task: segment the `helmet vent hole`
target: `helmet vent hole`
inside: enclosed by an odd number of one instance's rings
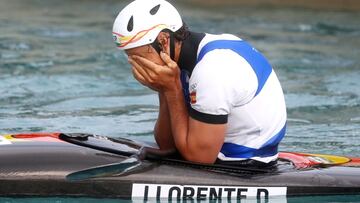
[[[133,16],[131,16],[131,19],[130,17],[127,27],[127,29],[130,33],[133,29],[133,25],[134,27],[133,23],[134,25],[133,20]]]
[[[160,7],[160,4],[156,6],[151,9],[150,12],[151,15],[155,15],[158,11]]]

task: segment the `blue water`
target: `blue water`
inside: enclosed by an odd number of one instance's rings
[[[7,0],[0,0],[0,134],[26,132],[52,131],[93,133],[116,137],[121,136],[152,141],[152,129],[157,117],[158,103],[156,94],[138,84],[133,78],[125,54],[116,49],[112,41],[111,31],[114,18],[127,1],[103,1],[89,0],[85,1]],[[327,11],[304,9],[252,7],[236,8],[204,8],[191,5],[179,5],[185,20],[194,31],[203,31],[211,33],[233,33],[248,41],[264,53],[270,61],[277,73],[284,89],[288,110],[288,133],[280,147],[281,150],[360,156],[360,12]],[[72,200],[55,198],[40,201],[69,202],[90,202],[89,198]],[[354,201],[351,197],[333,197],[335,202]],[[312,197],[301,199],[288,199],[288,201],[311,201]],[[26,200],[12,199],[0,199],[6,202],[21,202]],[[29,202],[39,202],[39,199],[28,199]]]

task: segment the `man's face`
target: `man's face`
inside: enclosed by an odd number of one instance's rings
[[[151,45],[145,45],[143,46],[134,48],[130,49],[129,49],[125,51],[129,58],[130,57],[134,55],[143,57],[159,65],[164,65],[164,63],[157,52],[156,51]]]

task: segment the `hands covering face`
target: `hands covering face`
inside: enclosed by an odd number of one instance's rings
[[[132,71],[135,78],[137,80],[142,84],[158,92],[165,92],[174,90],[177,86],[180,79],[180,70],[176,62],[171,59],[166,53],[162,52],[160,54],[161,58],[165,65],[159,65],[141,56],[133,55],[129,56],[128,60],[132,67]]]

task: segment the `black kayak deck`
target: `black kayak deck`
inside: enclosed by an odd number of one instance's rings
[[[162,197],[185,198],[197,198],[244,197],[283,196],[354,194],[360,194],[360,168],[355,166],[350,167],[345,165],[320,165],[316,167],[298,168],[290,161],[281,161],[276,170],[266,171],[247,170],[206,166],[177,160],[172,157],[159,159],[144,160],[142,166],[130,174],[123,176],[102,177],[94,179],[81,181],[69,181],[64,177],[73,172],[96,166],[117,163],[127,158],[138,151],[143,144],[125,139],[115,139],[100,136],[84,135],[81,139],[80,135],[66,136],[70,139],[74,139],[72,143],[60,137],[60,133],[47,133],[36,136],[32,134],[8,135],[2,137],[12,143],[0,144],[0,159],[2,163],[0,169],[0,196],[79,196],[108,198],[112,197],[121,198],[158,198]]]

